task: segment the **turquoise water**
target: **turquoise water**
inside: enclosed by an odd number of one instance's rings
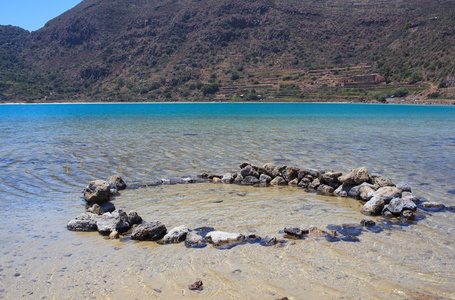
[[[2,224],[0,240],[0,296],[11,298],[34,295],[55,297],[66,295],[104,298],[103,288],[108,296],[116,293],[129,295],[128,286],[134,286],[138,297],[179,297],[187,282],[180,283],[179,277],[189,280],[205,272],[221,283],[198,294],[203,298],[222,297],[274,298],[271,294],[298,298],[302,271],[296,265],[294,254],[287,248],[281,253],[248,245],[231,249],[230,253],[207,248],[198,252],[176,245],[174,251],[165,251],[152,246],[156,259],[176,255],[188,263],[183,267],[167,266],[159,269],[171,278],[160,278],[158,274],[148,277],[126,258],[124,251],[134,251],[140,257],[144,250],[130,242],[106,241],[96,234],[76,234],[65,230],[66,222],[83,210],[82,190],[89,181],[118,173],[129,182],[148,182],[164,178],[195,176],[204,171],[218,173],[237,170],[237,166],[245,160],[260,165],[268,162],[301,167],[328,168],[343,172],[361,166],[388,176],[395,181],[408,180],[416,195],[448,205],[455,205],[455,108],[438,106],[334,104],[210,104],[79,104],[57,105],[0,105],[0,195]],[[308,283],[318,298],[396,298],[409,297],[411,292],[448,298],[454,297],[455,276],[450,267],[453,263],[455,224],[452,212],[433,213],[403,232],[365,237],[370,241],[358,246],[342,245],[335,254],[331,245],[324,246],[327,252],[318,257],[318,246],[298,241],[294,248],[312,258],[312,262],[299,262],[311,268],[326,268],[316,282]],[[286,215],[286,208],[298,209],[295,191],[281,190],[277,193],[262,189],[231,187],[208,192],[215,187],[203,185],[177,186],[127,192],[115,202],[129,209],[135,209],[153,218],[157,216],[176,226],[186,221],[189,226],[206,226],[207,220],[226,230],[257,230],[259,234],[276,234],[288,222],[305,223],[298,214]],[[335,204],[315,195],[309,195],[309,207],[332,211],[334,220],[341,222],[358,221],[357,202]],[[122,262],[129,280],[120,275],[103,285],[102,279],[116,263],[110,260],[102,266],[84,260],[87,253],[105,261],[96,250],[92,252],[86,249],[98,249]],[[371,255],[372,251],[391,251],[385,260],[378,258],[376,275],[366,274],[354,267],[355,261]],[[226,205],[220,210],[198,202],[206,199],[227,199],[233,195],[245,193],[252,196],[236,204]],[[418,251],[411,250],[409,266],[400,265],[404,255],[401,251],[415,241],[417,235],[419,239]],[[175,214],[160,212],[173,205],[169,200],[182,201],[176,195],[191,199],[175,208]],[[91,273],[95,273],[99,286],[89,288],[77,278],[89,277]],[[273,291],[269,290],[278,275],[287,271],[290,278]],[[273,201],[282,197],[288,204],[276,206],[255,202],[270,198],[273,193]],[[304,216],[319,226],[328,225],[317,212]],[[223,275],[239,268],[243,270],[242,280],[238,281]],[[193,262],[208,257],[215,259],[219,274],[212,266]],[[99,271],[79,271],[75,265],[77,261],[86,263]],[[225,221],[240,206],[243,218]],[[150,199],[161,209],[159,214],[151,208]],[[143,274],[140,288],[133,274]],[[365,284],[358,286],[352,282],[352,275]],[[265,258],[255,263],[250,261],[258,255]],[[194,203],[199,203],[197,213],[191,213]],[[325,265],[324,259],[336,265],[332,269]],[[383,296],[375,282],[380,282],[385,292]],[[84,245],[84,251],[74,247],[74,243]],[[349,284],[357,286],[356,292],[348,288]],[[267,268],[267,261],[273,266],[274,272]],[[260,293],[249,285],[258,285]],[[337,259],[343,260],[344,264],[336,264]],[[274,221],[266,222],[268,214]],[[232,291],[222,296],[225,289]],[[262,283],[254,282],[259,277]]]

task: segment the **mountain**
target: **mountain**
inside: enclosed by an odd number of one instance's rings
[[[455,2],[451,0],[304,0],[84,0],[77,6],[49,22],[40,30],[30,33],[17,28],[1,27],[0,36],[3,54],[8,52],[10,65],[2,67],[0,95],[4,100],[31,99],[46,101],[151,101],[206,100],[210,99],[239,100],[255,100],[263,98],[291,99],[308,98],[324,94],[329,97],[350,92],[339,88],[339,78],[378,72],[391,86],[406,85],[411,90],[419,91],[432,84],[445,88],[455,74]],[[363,89],[353,97],[370,97],[369,90]],[[11,78],[12,74],[25,74],[23,78]]]

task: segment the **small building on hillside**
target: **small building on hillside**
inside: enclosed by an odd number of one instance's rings
[[[345,77],[340,79],[339,82],[339,86],[355,87],[359,87],[368,86],[379,84],[383,82],[385,82],[385,78],[379,74],[369,74],[367,75],[361,75],[350,77]]]

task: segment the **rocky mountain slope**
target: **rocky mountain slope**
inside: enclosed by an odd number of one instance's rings
[[[452,84],[455,68],[455,2],[451,0],[355,0],[351,1],[337,0],[216,0],[84,0],[77,6],[47,23],[44,28],[31,33],[9,26],[0,27],[0,54],[8,59],[2,59],[0,78],[0,96],[3,100],[32,99],[44,101],[107,101],[162,101],[219,99],[228,100],[256,100],[266,98],[301,99],[323,94],[336,95],[340,77],[380,72],[389,84],[415,85],[424,88],[425,84],[439,85],[442,89]],[[363,91],[365,98],[372,97],[367,90]]]

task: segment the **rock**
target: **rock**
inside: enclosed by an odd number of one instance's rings
[[[402,215],[402,217],[408,221],[412,221],[415,220],[415,216],[413,212],[409,210],[403,210]]]
[[[287,181],[288,182],[292,181],[294,179],[298,178],[299,170],[299,168],[293,167],[286,167],[282,174],[283,179]]]
[[[90,206],[87,210],[87,212],[92,213],[97,215],[101,215],[105,213],[104,212],[102,208],[98,204],[94,203],[94,204]]]
[[[178,243],[186,240],[186,237],[189,232],[189,229],[185,226],[184,225],[174,228],[167,233],[163,238],[163,243]]]
[[[105,212],[112,212],[116,210],[115,205],[111,202],[105,202],[107,203],[100,204],[101,209]]]
[[[298,186],[303,188],[308,189],[310,184],[311,184],[312,180],[309,180],[311,179],[304,177],[306,178],[302,178],[300,182],[299,181]]]
[[[360,188],[360,194],[359,196],[361,200],[367,201],[371,199],[372,198],[375,191],[376,190],[368,185],[365,185]]]
[[[436,209],[445,208],[445,205],[440,203],[432,202],[424,202],[419,205],[423,208],[432,209]]]
[[[201,281],[197,281],[193,284],[188,286],[190,290],[203,290],[203,282]]]
[[[97,219],[98,215],[91,213],[82,213],[74,218],[74,219],[68,222],[67,226],[68,230],[73,231],[97,231]]]
[[[146,222],[142,224],[137,226],[133,231],[131,237],[131,239],[135,240],[150,241],[156,241],[162,239],[165,235],[167,231],[165,225],[158,221],[152,221],[150,222]]]
[[[362,193],[363,188],[367,186],[373,189],[374,187],[373,185],[365,182],[359,185],[353,187],[349,190],[348,195],[348,196],[353,198],[355,199],[359,199],[360,197],[361,191]]]
[[[407,192],[405,191],[403,192],[402,193],[402,199],[406,201],[411,201],[415,203],[419,203],[420,201],[420,199],[414,196],[413,195],[411,192]]]
[[[342,173],[340,172],[326,172],[323,174],[321,174],[320,178],[321,182],[325,184],[328,184],[332,182],[339,182],[338,177],[342,176]]]
[[[277,240],[275,236],[271,235],[267,235],[261,242],[261,245],[266,246],[273,246],[273,245],[277,244]]]
[[[211,231],[213,232],[209,232],[206,236],[206,240],[208,243],[215,244],[213,245],[217,247],[224,246],[233,246],[237,244],[242,242],[245,238],[244,234],[232,233],[225,232],[219,231]]]
[[[404,204],[402,199],[400,198],[393,198],[390,202],[387,208],[387,210],[394,214],[395,215],[400,215],[403,210]]]
[[[233,183],[236,176],[236,173],[228,173],[224,174],[221,180],[222,182],[230,184]]]
[[[220,182],[221,182],[221,178],[219,177],[214,177],[211,179],[210,180],[215,183]]]
[[[354,186],[349,184],[343,183],[334,191],[334,195],[336,196],[343,197],[348,197],[349,190],[350,191]]]
[[[403,210],[405,210],[416,211],[417,207],[415,203],[415,202],[408,198],[402,198],[403,204]]]
[[[250,242],[248,243],[253,243],[261,240],[261,237],[255,234],[248,234],[245,239],[245,241]]]
[[[118,190],[122,190],[126,189],[127,185],[123,179],[118,175],[113,175],[106,179],[107,182],[111,182],[114,183],[117,189]]]
[[[268,164],[264,164],[261,169],[265,172],[265,174],[271,177],[272,179],[278,176],[280,176],[279,168],[274,164],[272,163],[266,163]]]
[[[235,184],[236,184],[240,185],[242,181],[244,178],[240,173],[237,173],[237,174],[233,182]]]
[[[382,187],[375,191],[373,195],[374,196],[382,196],[386,202],[387,203],[394,198],[400,198],[401,196],[401,190],[397,189],[399,188],[388,186],[384,187]]]
[[[263,184],[268,184],[270,183],[272,179],[269,175],[263,174],[261,174],[259,178],[260,183]]]
[[[329,234],[327,232],[317,228],[318,227],[312,226],[310,226],[309,229],[309,233],[311,236],[320,237],[327,237]]]
[[[311,180],[313,180],[320,177],[320,174],[318,170],[310,168],[306,169],[304,169],[299,171],[299,178],[308,177],[306,176],[311,176]]]
[[[402,192],[412,192],[411,189],[411,187],[408,182],[404,181],[402,181],[396,185],[396,188],[400,190]]]
[[[130,226],[134,225],[138,225],[142,223],[143,221],[143,220],[138,214],[136,211],[132,211],[128,213],[128,222],[130,225]]]
[[[103,235],[109,235],[112,231],[117,231],[121,233],[128,231],[131,226],[128,222],[128,216],[123,210],[119,209],[120,210],[112,212],[113,213],[108,212],[98,217],[97,222],[98,232]]]
[[[296,178],[292,180],[288,183],[288,185],[293,186],[298,186],[299,180],[298,182],[298,178]]]
[[[381,187],[390,186],[395,186],[395,183],[394,185],[393,181],[386,177],[377,173],[372,173],[371,172],[370,177],[372,183],[375,187],[375,189],[377,189]]]
[[[242,185],[254,185],[259,183],[260,182],[259,179],[253,176],[246,176],[241,182]]]
[[[251,163],[247,162],[243,162],[243,163],[239,165],[240,169],[242,169],[246,167],[247,166],[252,166]]]
[[[189,248],[202,248],[206,246],[206,245],[205,241],[203,237],[197,234],[189,232],[186,236],[185,242],[185,246]]]
[[[362,219],[360,223],[362,226],[367,227],[371,226],[375,226],[376,224],[373,220],[369,219]]]
[[[245,178],[249,176],[250,176],[254,177],[258,179],[260,175],[259,172],[254,169],[251,165],[248,165],[241,169],[240,174]]]
[[[384,210],[382,213],[383,217],[388,218],[394,218],[395,216],[394,214],[387,210]]]
[[[304,234],[308,234],[309,232],[308,230],[302,229],[298,227],[286,227],[285,226],[284,231],[287,235],[293,236],[298,238],[302,238]]]
[[[189,177],[183,177],[185,178],[181,178],[182,183],[188,184],[191,183],[195,182],[195,180]]]
[[[317,187],[317,193],[323,195],[332,195],[334,191],[334,188],[330,186],[323,184],[322,184]]]
[[[270,185],[287,185],[287,182],[280,176],[278,176],[274,178],[270,183]]]
[[[316,190],[320,184],[320,180],[317,178],[315,179],[310,183],[309,188],[310,189]]]
[[[339,177],[338,179],[341,183],[354,184],[360,184],[364,182],[368,182],[370,179],[369,174],[367,169],[363,167],[355,169],[352,170],[347,174]]]
[[[91,181],[84,191],[84,197],[87,202],[101,204],[109,201],[112,195],[111,190],[111,186],[107,181],[99,180],[94,180],[96,181]]]
[[[112,239],[118,239],[119,237],[119,232],[117,231],[113,231],[109,234],[109,238]]]
[[[373,196],[369,201],[365,203],[361,210],[361,213],[365,215],[372,215],[372,216],[376,215],[380,215],[384,208],[385,204],[385,199],[381,196]]]

